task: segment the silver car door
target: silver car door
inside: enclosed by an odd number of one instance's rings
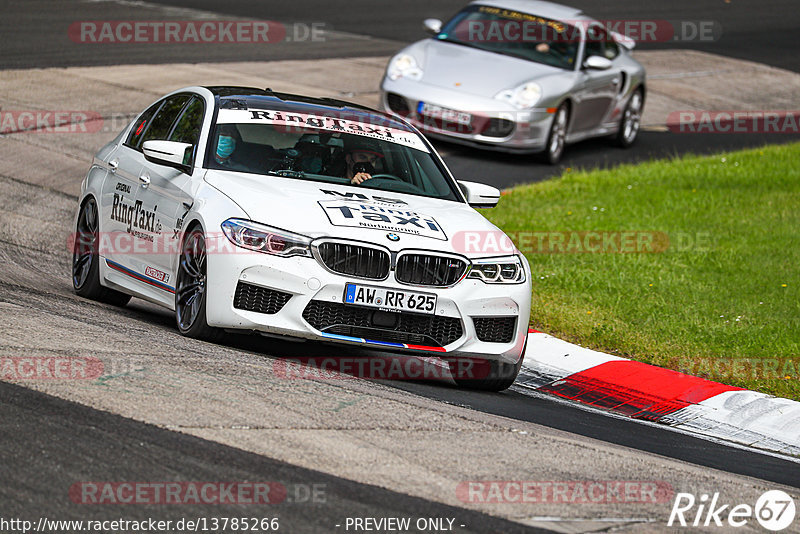
[[[611,49],[607,49],[607,35],[601,26],[594,25],[587,28],[586,38],[578,83],[573,95],[575,104],[571,125],[570,134],[578,134],[588,132],[593,130],[602,124],[613,109],[622,84],[622,76],[620,67],[613,61],[611,68],[604,70],[589,69],[583,66],[587,58],[591,56],[599,56],[610,60]]]

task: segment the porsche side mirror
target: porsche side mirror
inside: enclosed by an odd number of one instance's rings
[[[465,181],[459,181],[457,182],[469,205],[474,208],[492,208],[496,206],[500,197],[500,191],[496,188],[485,184]]]
[[[588,69],[597,70],[609,70],[612,66],[612,61],[606,58],[601,56],[594,55],[588,57],[584,62],[583,66]]]
[[[432,18],[428,18],[423,21],[423,24],[427,32],[437,36],[441,31],[442,25],[442,21],[438,19]]]
[[[612,30],[611,35],[613,40],[620,45],[628,49],[628,50],[632,50],[636,45],[636,41],[633,39],[625,35],[618,32],[613,32]]]
[[[145,158],[149,161],[157,164],[169,166],[177,169],[191,176],[192,144],[161,140],[151,140],[145,141],[142,147]]]

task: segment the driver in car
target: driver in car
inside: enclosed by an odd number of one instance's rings
[[[365,181],[371,179],[376,170],[376,165],[384,156],[378,142],[369,138],[352,135],[348,137],[345,159],[347,167],[346,176],[353,185],[359,185]]]

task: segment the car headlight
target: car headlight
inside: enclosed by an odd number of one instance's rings
[[[504,256],[506,257],[489,258],[472,260],[472,266],[467,278],[479,279],[485,283],[496,284],[515,284],[525,282],[525,272],[521,261],[518,256]]]
[[[310,246],[311,238],[251,221],[242,219],[228,219],[222,223],[221,228],[228,239],[235,245],[255,251],[284,257],[297,256],[312,257]]]
[[[527,109],[533,107],[540,99],[542,95],[542,91],[540,86],[533,82],[528,82],[514,89],[506,90],[502,91],[495,96],[495,98],[509,103],[518,109]]]
[[[408,54],[400,54],[391,59],[387,71],[387,75],[392,81],[402,77],[405,77],[412,80],[420,80],[423,74],[414,57]]]

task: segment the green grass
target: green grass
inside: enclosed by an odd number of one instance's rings
[[[669,247],[658,253],[554,253],[525,250],[521,239],[515,239],[530,261],[533,275],[532,326],[585,346],[726,383],[800,400],[800,143],[706,157],[689,157],[587,172],[567,172],[558,179],[515,188],[502,197],[499,207],[486,213],[490,219],[507,232],[656,231],[669,235]]]

